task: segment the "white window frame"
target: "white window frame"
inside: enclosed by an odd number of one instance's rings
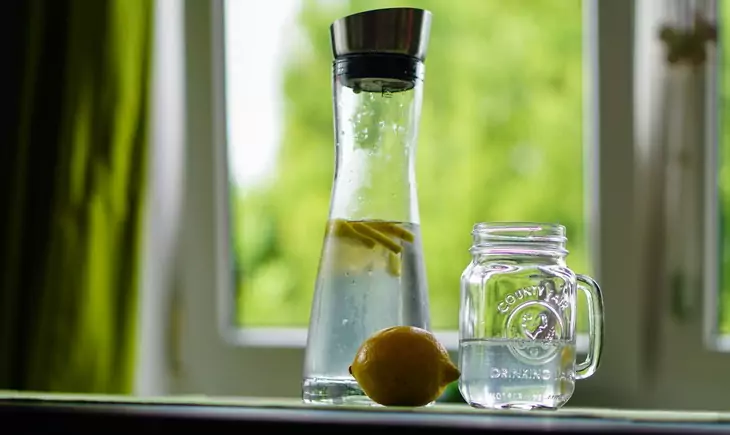
[[[166,334],[168,353],[140,364],[140,379],[150,379],[150,373],[165,372],[165,387],[138,390],[147,394],[188,394],[299,397],[303,357],[303,330],[287,331],[230,332],[229,306],[218,292],[232,290],[227,235],[227,175],[225,157],[226,140],[223,68],[223,0],[184,1],[185,108],[184,133],[186,140],[184,203],[179,244],[171,286],[180,308],[176,315],[159,310],[159,319],[142,325],[143,349],[152,347],[144,336],[154,325],[167,331],[168,319],[180,321],[170,329],[180,332]],[[579,382],[570,406],[709,409],[727,408],[726,390],[730,387],[730,375],[724,384],[717,376],[726,372],[730,358],[704,349],[702,341],[702,321],[683,326],[669,325],[657,339],[673,345],[664,346],[655,373],[660,382],[650,383],[642,370],[641,332],[643,307],[651,301],[643,301],[640,283],[642,235],[638,232],[635,191],[637,164],[634,148],[633,77],[634,0],[586,1],[586,59],[592,66],[598,97],[590,95],[592,107],[586,134],[593,146],[586,150],[585,174],[593,191],[587,193],[594,274],[603,286],[607,315],[602,367],[591,379]],[[454,340],[453,334],[441,336],[447,343]]]

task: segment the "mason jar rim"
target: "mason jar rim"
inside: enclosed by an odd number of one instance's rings
[[[563,248],[567,240],[565,226],[555,223],[525,222],[481,222],[474,224],[472,233],[475,245],[495,243],[517,243],[548,244],[556,247]]]

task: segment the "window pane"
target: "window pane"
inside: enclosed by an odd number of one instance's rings
[[[725,335],[730,335],[730,251],[730,234],[728,230],[730,226],[730,123],[728,119],[730,112],[730,67],[726,64],[730,56],[730,34],[727,30],[727,26],[730,21],[730,5],[726,2],[718,2],[720,22],[721,26],[720,38],[722,51],[720,55],[721,74],[720,81],[720,116],[719,120],[720,136],[720,176],[719,185],[720,193],[721,229],[723,240],[720,250],[722,259],[721,264],[721,271],[722,277],[721,281],[719,320],[719,333]]]
[[[460,274],[469,262],[470,227],[477,221],[526,221],[559,222],[568,228],[571,267],[578,273],[589,273],[584,200],[582,111],[583,107],[582,16],[580,0],[540,0],[506,2],[495,0],[423,1],[379,0],[325,1],[279,0],[272,2],[227,1],[227,85],[231,190],[231,218],[237,276],[237,321],[240,326],[306,326],[328,212],[334,160],[329,24],[342,15],[379,7],[412,6],[432,10],[434,18],[426,69],[424,100],[418,146],[417,169],[421,224],[431,302],[432,324],[435,329],[456,329],[458,319]],[[585,331],[587,324],[581,317],[578,328]]]

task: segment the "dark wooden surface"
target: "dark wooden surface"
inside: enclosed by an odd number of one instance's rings
[[[666,421],[617,417],[566,416],[549,412],[492,414],[462,413],[434,407],[426,412],[382,411],[334,408],[276,407],[216,404],[146,403],[89,401],[0,398],[0,434],[45,433],[103,434],[116,433],[176,433],[183,430],[187,433],[234,434],[282,432],[290,433],[347,434],[359,428],[376,435],[414,433],[424,434],[499,433],[538,433],[543,432],[574,433],[730,433],[730,422],[710,419],[703,421]]]

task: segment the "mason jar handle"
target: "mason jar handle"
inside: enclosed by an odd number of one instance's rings
[[[577,286],[586,296],[588,304],[589,316],[589,343],[588,352],[586,358],[583,362],[577,364],[575,376],[578,380],[587,378],[594,374],[599,365],[602,349],[604,322],[604,308],[602,292],[597,282],[588,276],[577,274]]]

